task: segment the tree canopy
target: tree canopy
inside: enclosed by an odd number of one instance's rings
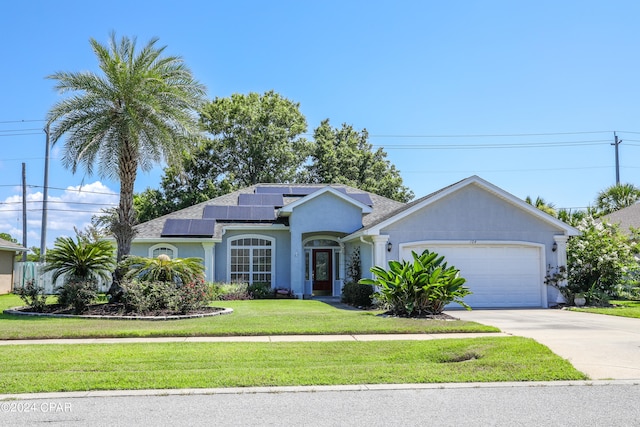
[[[163,56],[165,48],[156,46],[158,39],[153,38],[138,51],[135,38],[122,37],[119,41],[113,32],[107,46],[90,38],[91,47],[98,60],[101,73],[83,72],[57,72],[47,77],[56,81],[55,88],[59,93],[72,95],[56,103],[46,116],[51,125],[51,140],[54,145],[66,134],[66,140],[62,152],[64,165],[74,172],[81,166],[91,175],[97,165],[98,174],[104,177],[116,179],[120,182],[120,201],[117,210],[117,219],[111,229],[116,239],[118,261],[128,254],[134,233],[135,213],[133,206],[133,190],[138,169],[149,170],[154,164],[164,160],[169,164],[175,164],[185,149],[199,132],[198,123],[191,113],[200,107],[204,101],[205,87],[195,80],[181,58],[176,56]]]
[[[214,160],[232,186],[242,187],[259,183],[288,182],[294,181],[301,165],[308,154],[308,143],[302,135],[307,129],[306,119],[299,109],[299,105],[281,96],[272,90],[261,95],[253,92],[247,95],[235,94],[227,98],[216,98],[202,108],[201,115],[201,123],[211,136],[211,141],[204,150],[215,155]]]
[[[387,158],[386,152],[381,148],[373,151],[373,146],[369,143],[367,130],[357,131],[350,125],[344,124],[339,128],[332,128],[328,119],[324,119],[314,131],[314,142],[311,153],[311,162],[306,168],[305,181],[312,183],[339,183],[348,185],[378,194],[402,202],[406,202],[412,199],[414,195],[409,189],[402,184],[402,179],[398,170]]]

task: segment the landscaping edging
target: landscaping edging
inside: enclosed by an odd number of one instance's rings
[[[19,310],[27,307],[15,307],[3,311],[4,314],[28,316],[53,317],[56,318],[71,318],[94,319],[121,320],[144,320],[155,321],[178,320],[185,319],[209,317],[221,315],[225,315],[233,313],[233,309],[229,308],[221,308],[220,310],[209,313],[200,313],[181,315],[153,316],[119,315],[107,316],[109,315],[82,315],[62,314],[48,313],[26,312]]]

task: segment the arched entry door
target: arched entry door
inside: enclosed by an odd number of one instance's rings
[[[332,291],[332,285],[333,281],[332,274],[332,249],[312,249],[312,260],[313,282],[312,287],[314,295],[330,295]]]

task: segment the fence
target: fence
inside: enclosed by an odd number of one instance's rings
[[[54,272],[44,272],[43,270],[45,263],[33,262],[16,262],[14,269],[14,278],[13,289],[22,289],[27,281],[33,280],[36,285],[43,288],[45,294],[55,294],[58,287],[60,287],[64,282],[64,275],[58,278],[54,285],[52,278]],[[106,292],[109,288],[111,284],[111,280],[108,281],[98,280],[98,292]]]

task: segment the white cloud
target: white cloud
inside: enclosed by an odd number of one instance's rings
[[[64,191],[50,190],[48,197],[47,210],[47,247],[51,248],[56,238],[62,236],[74,236],[74,226],[80,230],[90,224],[92,215],[99,213],[101,209],[117,206],[119,196],[112,190],[97,180],[93,183],[81,186],[69,186]],[[16,194],[6,198],[0,205],[0,232],[5,232],[10,234],[20,242],[22,242],[22,194]],[[42,192],[27,193],[27,247],[40,246],[40,235],[42,227]]]

